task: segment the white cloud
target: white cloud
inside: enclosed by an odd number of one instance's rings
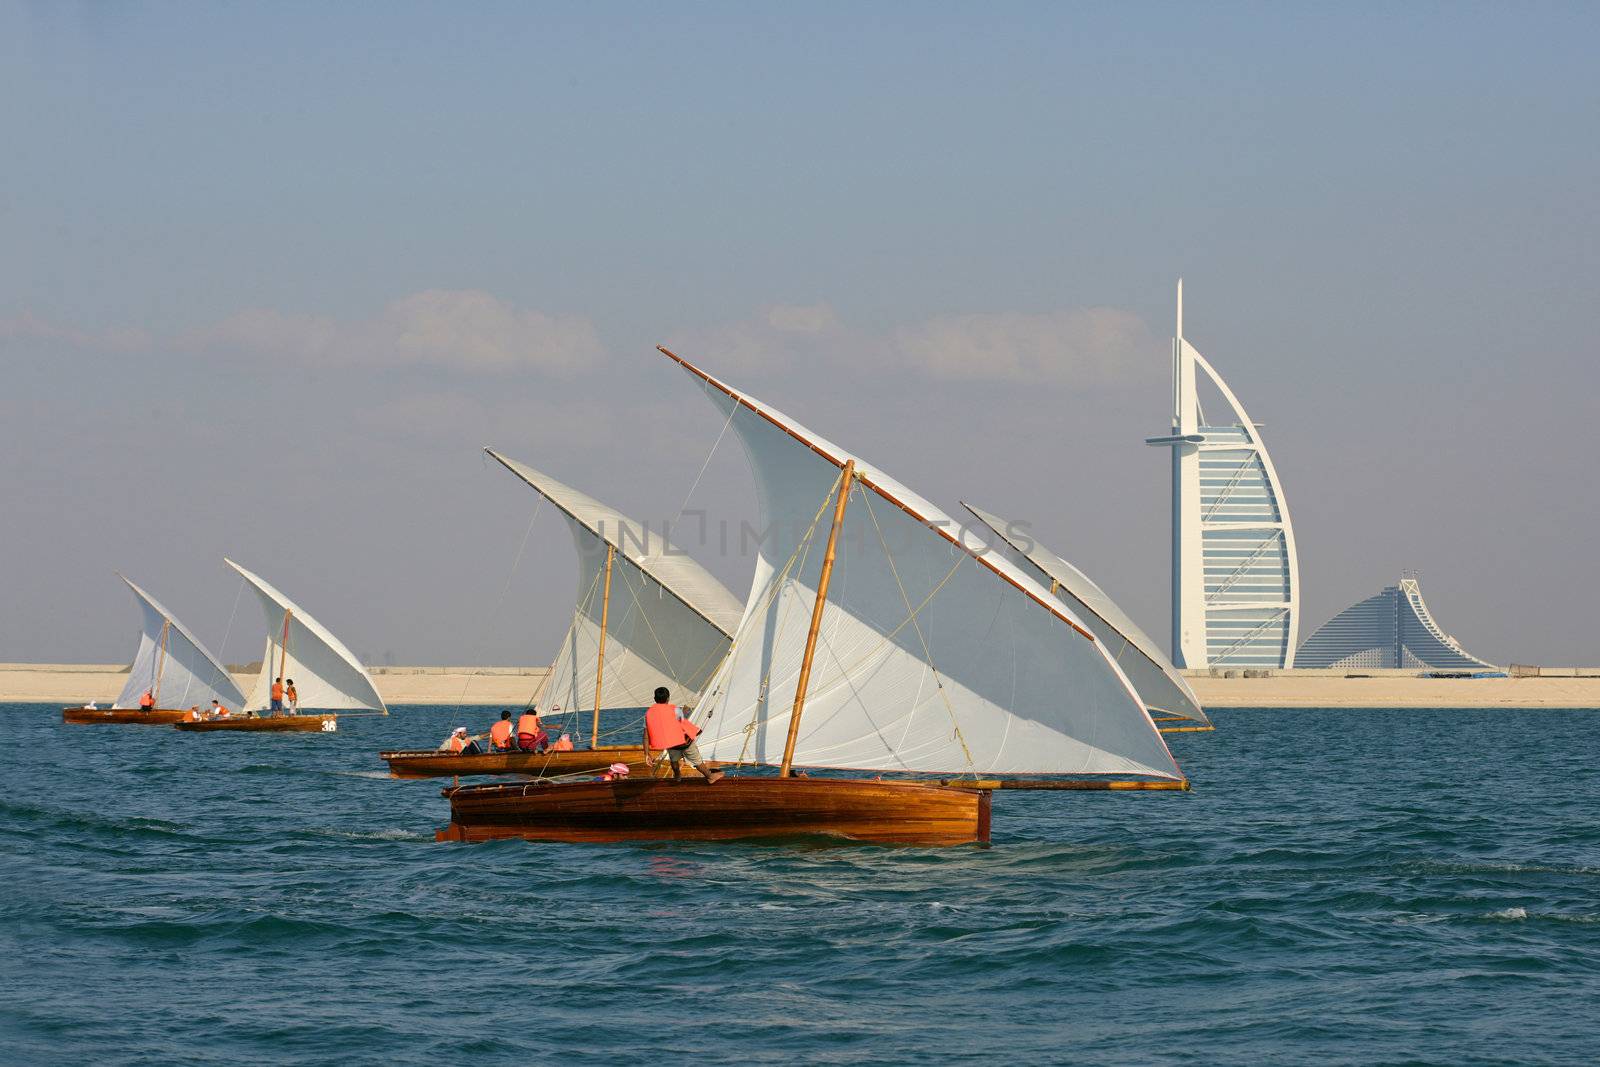
[[[187,334],[180,343],[188,349],[201,350],[219,346],[266,357],[294,359],[301,362],[365,366],[421,365],[484,373],[537,370],[560,375],[572,375],[604,360],[606,352],[591,322],[582,316],[554,315],[531,309],[520,309],[482,291],[429,290],[394,300],[373,318],[350,321],[264,309],[244,310],[215,325]]]
[[[936,380],[985,381],[1091,388],[1145,381],[1165,366],[1155,355],[1161,349],[1141,319],[1130,311],[1107,307],[1067,309],[1041,313],[999,312],[938,316],[878,333],[847,327],[829,305],[769,305],[748,318],[684,335],[667,347],[708,368],[743,374],[789,368],[815,369],[821,366],[846,366],[858,372],[907,373]]]
[[[854,343],[830,306],[821,302],[813,305],[767,305],[748,318],[689,332],[668,342],[667,347],[693,361],[702,361],[728,371],[747,373],[770,370],[795,365],[810,365],[829,358],[832,352],[849,348]]]
[[[1076,386],[1103,386],[1146,377],[1150,369],[1160,365],[1149,358],[1157,346],[1141,318],[1120,308],[1098,307],[1033,314],[1010,312],[941,316],[893,331],[893,347],[902,362],[940,380],[995,380],[1022,383],[1049,383]]]
[[[70,347],[105,352],[131,352],[145,350],[150,346],[151,338],[147,332],[134,328],[92,330],[51,322],[25,311],[18,315],[0,319],[0,343],[22,341],[45,342],[66,345]]]

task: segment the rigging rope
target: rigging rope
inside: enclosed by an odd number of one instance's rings
[[[686,495],[677,513],[663,532],[675,525],[682,516],[694,492],[707,470],[716,450],[732,422],[743,401],[736,399],[724,424],[701,466]],[[702,389],[708,388],[702,383]]]
[[[915,630],[924,653],[925,661],[933,672],[937,687],[951,720],[954,736],[960,745],[967,762],[969,772],[976,776],[975,765],[969,748],[961,731],[959,721],[951,704],[941,675],[920,625],[916,620],[916,615],[950,579],[967,557],[961,555],[954,566],[917,607],[913,608],[880,525],[871,504],[870,496],[866,496],[866,510],[873,523],[896,584],[908,613],[907,620]]]
[[[484,625],[474,647],[480,659],[489,633],[502,607],[518,569],[535,521],[542,507],[544,496],[539,494],[514,559],[511,570],[502,586],[494,607],[489,615],[485,617]],[[469,673],[464,682],[456,708],[464,708],[466,693],[473,675]]]

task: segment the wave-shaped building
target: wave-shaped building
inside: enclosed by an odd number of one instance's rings
[[[1221,376],[1183,336],[1182,284],[1179,280],[1173,356],[1173,414],[1170,434],[1147,439],[1148,444],[1172,449],[1172,660],[1177,666],[1192,669],[1223,666],[1281,668],[1294,667],[1300,604],[1298,563],[1292,525],[1279,480],[1257,427]],[[1202,410],[1197,389],[1197,370],[1210,380],[1231,412],[1233,423],[1210,424]]]
[[[1493,665],[1467,652],[1435,622],[1424,601],[1416,578],[1402,578],[1398,583],[1345,609],[1318,629],[1302,644],[1296,656],[1297,667],[1341,668],[1464,670],[1495,669]]]

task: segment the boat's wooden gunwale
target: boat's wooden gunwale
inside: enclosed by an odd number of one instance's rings
[[[308,715],[223,719],[195,721],[181,721],[173,724],[176,729],[188,732],[333,732],[324,724],[337,722],[336,714]]]
[[[562,783],[490,784],[446,788],[443,793],[451,803],[451,823],[437,834],[438,840],[475,841],[514,837],[548,841],[593,843],[650,840],[723,840],[829,835],[870,843],[945,846],[987,841],[987,791],[925,782],[804,777],[731,777],[714,784],[686,776],[682,781],[651,779]]]
[[[431,750],[399,751],[382,751],[378,756],[388,764],[391,777],[401,779],[504,774],[549,777],[589,771],[603,771],[613,763],[627,763],[632,774],[647,772],[643,748],[639,746],[603,746],[599,748],[538,754],[525,752],[498,752],[458,755]]]
[[[147,712],[136,709],[127,709],[68,707],[62,709],[63,723],[86,724],[125,724],[148,725],[172,725],[188,715],[188,710],[157,708]]]

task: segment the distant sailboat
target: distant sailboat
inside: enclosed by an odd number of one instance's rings
[[[119,574],[133,594],[141,610],[141,638],[125,684],[117,699],[107,709],[63,708],[63,721],[77,723],[112,723],[171,724],[186,716],[188,707],[208,707],[214,699],[234,709],[243,705],[244,697],[224,666],[181,622],[139,586]],[[150,711],[139,710],[139,701],[148,690],[156,704]]]
[[[1010,561],[963,545],[955,521],[888,475],[663,349],[696,379],[739,435],[756,476],[765,524],[754,580],[730,654],[694,713],[706,758],[778,773],[735,775],[711,786],[698,779],[467,786],[446,790],[452,814],[441,840],[476,840],[506,836],[583,841],[662,838],[711,839],[822,832],[873,842],[945,844],[987,840],[993,789],[1185,789],[1188,784],[1138,695],[1105,647],[1066,605]],[[874,773],[875,779],[794,775],[801,766]],[[884,772],[920,777],[883,780]]]
[[[1033,539],[1021,536],[1012,522],[968,504],[962,504],[999,539],[996,549],[1067,603],[1104,644],[1118,662],[1164,733],[1212,727],[1192,690],[1160,649],[1101,588],[1073,565]]]
[[[636,729],[623,745],[600,745],[600,713],[605,710],[640,709],[652,703],[654,688],[666,685],[680,702],[691,706],[727,653],[744,606],[725,586],[665,536],[545,474],[493,450],[484,451],[560,510],[573,538],[579,561],[578,591],[571,622],[539,698],[547,717],[557,708],[581,716],[591,749],[560,753],[489,753],[467,756],[417,751],[380,752],[395,777],[514,773],[552,776],[604,768],[616,760],[642,768],[644,756]]]
[[[223,731],[335,731],[337,711],[372,710],[387,716],[386,706],[359,660],[328,630],[263,579],[230,560],[224,560],[250,584],[264,611],[267,631],[261,671],[243,710],[252,717],[180,723],[178,729],[200,732]],[[272,682],[279,677],[294,681],[301,709],[310,709],[313,714],[266,716],[258,714],[269,709]]]

